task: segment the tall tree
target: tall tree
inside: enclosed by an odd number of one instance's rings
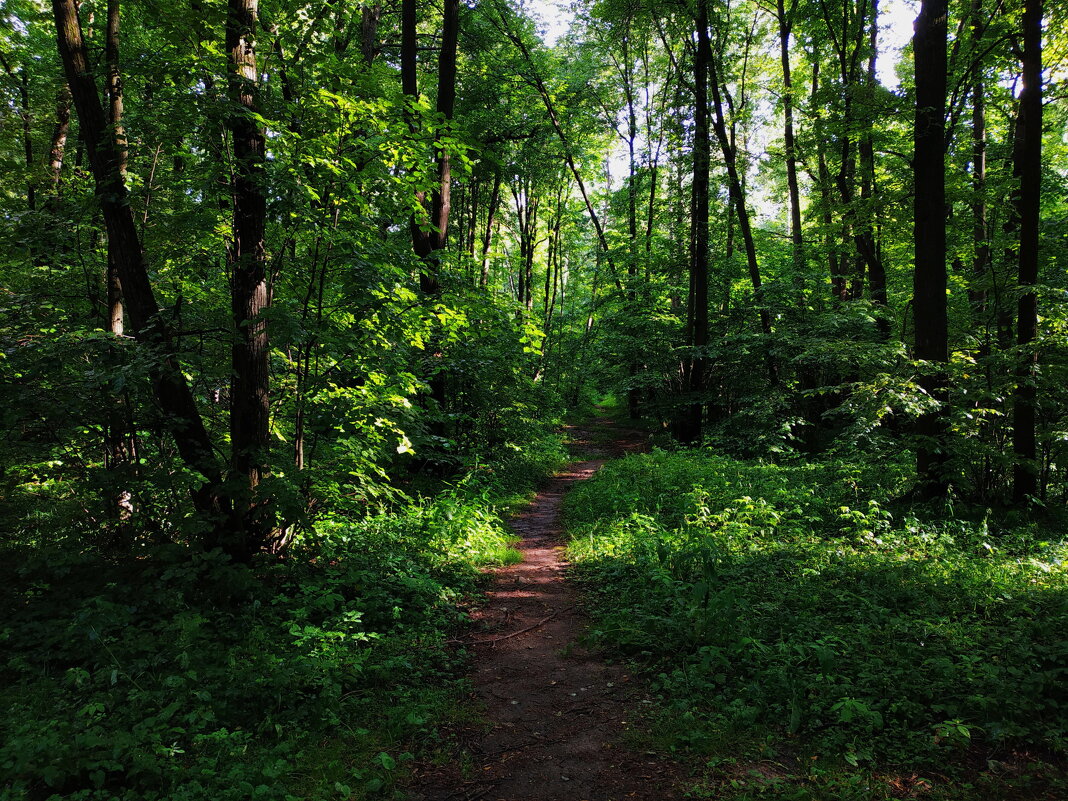
[[[266,517],[263,499],[258,499],[256,490],[266,473],[269,441],[269,345],[265,312],[269,305],[266,271],[267,257],[265,239],[267,205],[264,168],[265,138],[259,119],[257,59],[255,49],[258,0],[229,0],[224,40],[229,64],[228,91],[232,112],[226,121],[231,135],[234,160],[233,194],[233,237],[229,255],[232,287],[232,312],[235,334],[232,352],[232,379],[230,423],[233,473],[244,483],[238,497],[233,542],[227,546],[237,557],[246,558],[267,543],[270,525]]]
[[[451,149],[442,143],[436,148],[435,165],[437,178],[428,203],[423,192],[418,194],[418,202],[426,206],[430,225],[429,230],[416,215],[412,217],[411,226],[414,250],[423,262],[420,281],[424,292],[431,295],[439,293],[439,253],[446,245],[451,206],[452,178]],[[438,77],[436,111],[447,126],[451,122],[455,109],[459,28],[459,0],[445,0],[438,63]],[[414,106],[419,98],[418,75],[417,0],[402,0],[401,78],[403,91],[413,106],[413,111],[409,113],[410,125],[414,134],[418,128],[414,114]]]
[[[923,389],[944,408],[924,413],[917,421],[917,468],[920,496],[929,498],[944,497],[947,492],[946,451],[949,426],[946,418],[947,382],[944,365],[949,361],[948,333],[946,252],[945,127],[947,71],[947,0],[923,0],[915,25],[914,46],[916,97],[914,172],[914,264],[913,302],[916,358],[927,362],[921,382]]]
[[[1013,474],[1013,494],[1015,502],[1022,503],[1039,492],[1036,459],[1035,405],[1036,395],[1035,380],[1037,357],[1033,343],[1037,336],[1037,296],[1034,288],[1038,281],[1040,205],[1042,166],[1042,0],[1024,0],[1023,27],[1023,82],[1014,148],[1014,177],[1020,181],[1015,197],[1020,232],[1018,279],[1022,293],[1018,302],[1017,344],[1020,354],[1013,408],[1013,441],[1015,460]]]
[[[707,0],[698,0],[696,20],[697,45],[693,57],[694,127],[692,151],[693,173],[691,204],[690,269],[689,303],[687,317],[687,344],[693,351],[687,366],[686,379],[688,402],[683,411],[678,438],[685,444],[699,444],[702,432],[705,380],[709,328],[708,313],[709,217],[710,166],[711,142],[709,127],[708,92],[713,55],[709,36]]]
[[[771,315],[764,301],[762,289],[763,283],[746,198],[745,188],[738,167],[738,147],[736,138],[728,133],[721,90],[721,70],[710,55],[712,106],[714,112],[711,121],[726,166],[728,181],[728,192],[742,238],[750,280],[759,310],[758,315],[762,333],[769,338],[772,332]],[[777,382],[777,369],[769,353],[767,357],[767,367],[772,383]]]
[[[790,213],[790,226],[793,266],[798,279],[803,275],[804,265],[803,238],[800,195],[797,166],[797,152],[794,125],[794,91],[790,58],[789,45],[797,0],[792,1],[789,9],[785,8],[784,0],[777,0],[776,13],[778,24],[780,55],[783,82],[784,138]]]
[[[105,45],[106,75],[106,89],[108,100],[108,121],[116,152],[119,178],[125,189],[128,153],[123,118],[123,88],[119,62],[120,26],[120,0],[108,0]],[[111,397],[105,434],[108,465],[110,469],[120,469],[131,461],[135,443],[129,432],[132,426],[128,419],[126,402],[121,396]],[[105,283],[106,306],[105,311],[105,329],[115,337],[122,336],[124,329],[124,314],[121,285],[113,243],[109,238]],[[121,520],[132,514],[132,495],[126,487],[120,487],[114,495],[114,509]],[[58,168],[53,165],[53,171],[58,173]],[[56,161],[61,165],[62,155]],[[54,140],[53,151],[57,148]]]

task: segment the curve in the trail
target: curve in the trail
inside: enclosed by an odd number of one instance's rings
[[[475,630],[468,645],[474,650],[472,683],[490,724],[489,730],[468,744],[471,762],[465,772],[455,765],[426,771],[417,780],[416,798],[426,801],[582,801],[668,800],[677,797],[679,766],[653,755],[631,751],[623,741],[634,711],[643,699],[625,667],[608,664],[579,641],[586,627],[577,591],[566,578],[561,537],[560,510],[565,493],[575,483],[591,476],[606,460],[599,458],[575,463],[554,478],[512,525],[521,539],[522,563],[498,569],[485,605],[475,615]],[[642,448],[636,432],[620,431],[608,449],[612,455]],[[591,430],[577,429],[578,445],[589,451]],[[612,424],[601,420],[596,428],[604,439]]]

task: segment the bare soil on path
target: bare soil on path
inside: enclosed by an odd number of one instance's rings
[[[571,464],[551,481],[524,512],[512,520],[524,561],[496,570],[486,604],[473,614],[474,626],[465,643],[473,652],[473,690],[490,724],[489,729],[459,733],[469,757],[465,769],[457,764],[421,767],[414,778],[413,797],[422,801],[654,801],[678,799],[679,765],[649,753],[637,753],[626,746],[625,734],[643,700],[641,687],[623,666],[609,664],[581,641],[587,625],[577,588],[566,578],[560,511],[564,495],[573,484],[591,476],[608,458],[644,449],[645,435],[600,419],[594,425],[570,430],[577,451],[585,460]]]

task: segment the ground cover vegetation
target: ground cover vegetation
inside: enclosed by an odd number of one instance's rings
[[[1056,798],[1065,791],[1060,759],[1065,744],[1064,675],[1068,605],[1065,544],[1032,525],[1004,528],[988,519],[949,518],[882,504],[908,484],[911,470],[904,463],[876,465],[840,461],[776,463],[744,461],[718,455],[656,451],[611,465],[569,496],[570,552],[598,613],[591,635],[647,668],[662,699],[662,719],[651,728],[663,745],[697,751],[707,759],[696,797],[760,798],[889,798],[911,793],[936,798]]]
[[[600,594],[600,637],[651,669],[663,697],[686,721],[670,739],[701,769],[732,756],[726,733],[847,765],[829,778],[847,798],[882,791],[941,760],[952,791],[1054,793],[1064,758],[1065,655],[1061,515],[1067,494],[1068,142],[1064,136],[1065,8],[1038,0],[922,0],[912,32],[889,0],[579,2],[568,34],[547,45],[529,9],[503,0],[477,2],[3,0],[0,4],[0,540],[3,594],[0,791],[14,798],[343,798],[403,794],[404,755],[436,751],[441,723],[461,714],[462,658],[444,646],[477,589],[477,567],[515,558],[502,519],[563,457],[554,422],[610,392],[670,450],[614,467],[571,502],[577,560]],[[799,780],[755,782],[712,765],[711,786],[801,798],[828,795],[819,760]]]

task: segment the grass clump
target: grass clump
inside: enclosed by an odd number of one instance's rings
[[[1068,545],[1027,527],[995,532],[986,521],[934,520],[883,508],[882,499],[896,495],[905,472],[894,465],[776,465],[742,462],[705,453],[655,453],[614,462],[569,495],[570,553],[596,604],[595,637],[647,667],[667,709],[658,734],[671,747],[693,749],[710,757],[707,786],[726,797],[865,798],[902,797],[894,783],[911,776],[911,787],[953,798],[1044,797],[1035,793],[1065,789],[1045,763],[1063,760],[1068,742]],[[774,770],[756,769],[762,761],[778,766]]]

